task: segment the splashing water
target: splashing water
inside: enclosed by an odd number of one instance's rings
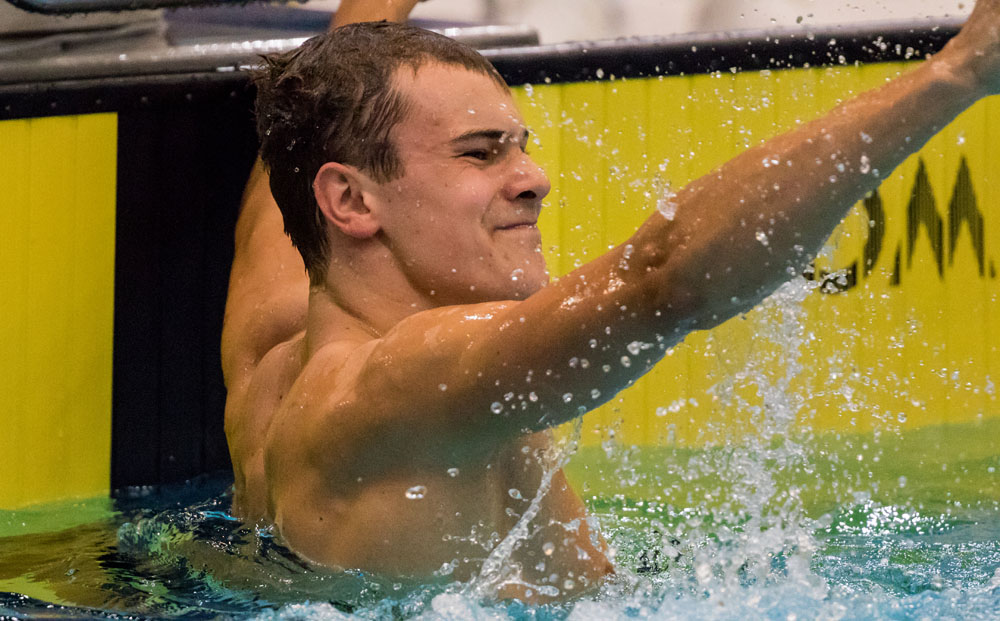
[[[230,516],[227,493],[194,504],[187,500],[136,509],[127,506],[95,523],[38,534],[17,534],[19,525],[33,520],[15,512],[0,512],[0,616],[61,615],[76,618],[107,618],[113,611],[152,616],[218,616],[267,619],[568,619],[573,620],[652,619],[824,618],[828,619],[995,618],[1000,610],[1000,527],[996,452],[942,469],[935,463],[919,470],[934,444],[898,444],[897,455],[915,455],[907,473],[870,471],[859,461],[840,458],[860,450],[857,440],[818,439],[797,424],[808,412],[808,396],[795,383],[804,370],[798,349],[812,338],[802,301],[818,284],[799,279],[783,287],[747,320],[755,334],[750,350],[725,362],[710,397],[722,407],[736,410],[747,420],[727,422],[721,445],[706,449],[653,448],[638,450],[613,440],[594,454],[580,448],[571,460],[581,429],[547,455],[538,489],[508,491],[531,501],[511,533],[494,545],[479,574],[469,583],[452,582],[445,567],[437,580],[408,583],[355,572],[319,572],[280,546],[271,533],[241,523]],[[562,604],[535,606],[491,600],[503,585],[524,583],[511,554],[529,538],[553,475],[561,468],[608,468],[588,493],[587,503],[614,551],[618,574],[593,593]],[[961,446],[1000,434],[1000,423],[989,427],[953,428]],[[668,427],[686,412],[687,399],[665,403],[656,424]],[[851,485],[806,502],[823,477]],[[986,500],[951,492],[961,467],[966,487],[985,491]],[[27,582],[4,582],[20,572],[45,587],[32,592]],[[40,599],[2,593],[20,591]]]
[[[579,441],[581,429],[581,419],[577,418],[573,426],[573,432],[570,437],[552,447],[548,455],[542,455],[543,470],[539,486],[528,506],[510,531],[493,549],[483,564],[477,576],[462,589],[462,595],[480,600],[493,599],[505,585],[520,585],[543,595],[556,597],[560,595],[558,588],[548,585],[539,585],[528,583],[522,578],[520,564],[510,561],[514,551],[529,539],[533,522],[542,508],[542,503],[551,486],[553,477],[562,470],[576,449]]]

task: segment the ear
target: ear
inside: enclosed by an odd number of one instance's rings
[[[345,234],[358,239],[370,238],[381,229],[377,218],[370,208],[371,197],[366,190],[373,182],[369,177],[354,167],[334,162],[327,162],[318,171],[313,184],[314,194],[320,209],[327,220]]]

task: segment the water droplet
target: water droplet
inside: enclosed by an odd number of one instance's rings
[[[627,344],[627,349],[630,354],[634,356],[639,354],[641,349],[641,345],[638,341],[634,341]]]
[[[590,391],[590,395],[592,399],[597,399],[600,397],[601,393],[599,390],[595,388]]]
[[[529,393],[528,398],[532,403],[537,402],[539,398],[537,394],[533,391]]]
[[[863,174],[868,174],[871,170],[871,165],[869,157],[866,155],[862,154],[860,158],[860,164],[859,171]]]
[[[439,390],[442,391],[442,392],[447,390],[447,385],[443,383],[439,384]]]
[[[667,408],[663,407],[657,407],[655,411],[655,415],[659,417],[665,417],[668,412]]]
[[[522,276],[523,278],[524,273],[523,269],[517,268],[511,272],[510,276],[512,281],[518,281]]]
[[[622,356],[620,362],[623,367],[628,368],[631,366],[631,359],[627,356]]]
[[[700,562],[695,564],[695,574],[700,584],[704,585],[708,583],[712,576],[712,572],[711,565],[706,562]]]
[[[523,497],[520,491],[516,488],[511,488],[508,490],[508,494],[511,498],[522,501]]]
[[[906,413],[902,412],[900,412],[897,417],[898,422],[903,423],[907,422],[907,417]]]
[[[427,488],[422,485],[415,485],[417,486],[410,487],[405,493],[406,498],[412,500],[417,500],[422,499],[426,496]]]
[[[871,136],[864,132],[860,132],[860,136],[863,142],[867,144],[872,144],[873,140]]]
[[[572,393],[568,393],[563,394],[562,399],[564,403],[568,403],[572,401],[573,397]]]
[[[678,204],[675,200],[676,194],[667,187],[657,201],[656,206],[657,211],[666,219],[669,221],[673,221],[676,215],[678,208]]]
[[[457,477],[460,472],[458,468],[452,467],[447,470],[447,474],[451,477],[453,478]]]
[[[605,74],[604,70],[600,68],[597,68],[595,72],[595,76],[599,79],[603,78]]]
[[[579,359],[576,357],[574,357],[569,360],[569,364],[570,368],[575,368],[577,367],[579,363]]]
[[[503,407],[500,402],[493,402],[490,407],[491,411],[495,414],[499,414],[502,411]]]
[[[755,237],[759,243],[766,247],[769,246],[769,242],[767,234],[765,232],[758,230],[755,235]]]
[[[552,542],[545,542],[542,546],[543,553],[547,556],[551,556],[556,548]]]

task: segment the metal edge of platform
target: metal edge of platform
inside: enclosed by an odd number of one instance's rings
[[[959,29],[960,21],[952,19],[929,26],[926,22],[869,24],[862,27],[841,27],[810,31],[798,28],[785,30],[734,32],[537,45],[537,32],[528,26],[478,26],[441,29],[442,33],[481,49],[512,84],[572,81],[734,70],[752,70],[919,59],[940,49]],[[193,73],[226,73],[257,66],[260,55],[288,50],[300,45],[307,37],[296,37],[198,44],[97,54],[67,54],[21,61],[0,61],[0,85],[39,83],[134,76]]]
[[[148,75],[217,72],[231,72],[257,64],[261,55],[285,51],[295,48],[309,37],[296,37],[190,44],[174,46],[164,45],[141,47],[127,47],[120,52],[80,53],[67,53],[13,60],[0,60],[0,84],[18,84]],[[537,31],[532,27],[520,25],[485,25],[452,27],[437,29],[441,33],[476,48],[514,48],[538,43]]]

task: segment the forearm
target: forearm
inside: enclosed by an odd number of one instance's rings
[[[881,180],[977,98],[977,93],[957,78],[948,56],[925,63],[904,76],[846,102],[827,115],[747,151],[711,173],[691,183],[672,199],[673,221],[655,213],[632,239],[639,261],[645,260],[665,285],[660,304],[690,307],[696,326],[711,325],[750,308],[794,273],[800,273],[852,205],[880,184]]]

